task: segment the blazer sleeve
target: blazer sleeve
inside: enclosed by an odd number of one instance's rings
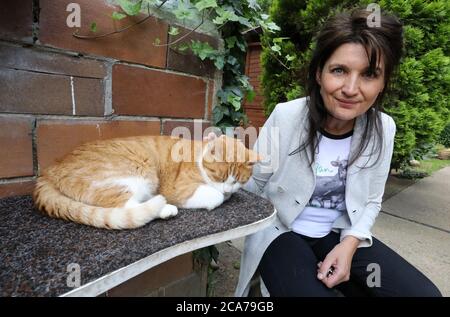
[[[274,162],[271,158],[271,155],[278,151],[277,145],[277,133],[278,129],[277,120],[277,114],[279,110],[279,106],[277,105],[261,129],[258,138],[253,147],[253,150],[259,154],[263,159],[254,165],[252,175],[247,183],[242,187],[246,190],[256,194],[265,198],[267,198],[264,192],[264,188],[270,178],[274,172]]]
[[[387,179],[390,171],[390,167],[393,151],[396,128],[395,122],[392,118],[388,117],[387,132],[385,136],[386,139],[384,155],[382,156],[377,164],[376,169],[370,182],[368,199],[363,214],[357,222],[353,224],[351,228],[342,230],[340,238],[342,240],[345,236],[350,235],[354,236],[361,240],[359,247],[370,247],[372,244],[372,238],[371,229],[373,226],[381,208],[382,199],[384,192]]]

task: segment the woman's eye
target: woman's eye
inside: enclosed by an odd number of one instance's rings
[[[332,68],[332,73],[339,74],[343,74],[344,72],[345,71],[341,68],[334,68],[333,70]]]
[[[363,74],[365,75],[364,76],[368,78],[376,78],[378,75],[374,72],[367,72]]]

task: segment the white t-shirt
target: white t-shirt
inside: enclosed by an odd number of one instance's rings
[[[294,232],[310,237],[322,237],[326,235],[331,231],[334,221],[346,211],[345,196],[345,191],[347,168],[350,147],[353,131],[344,135],[336,136],[330,134],[325,131],[321,131],[322,136],[318,146],[318,155],[315,163],[316,175],[316,186],[312,196],[304,209],[293,222],[292,227]]]

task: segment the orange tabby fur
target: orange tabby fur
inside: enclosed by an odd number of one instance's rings
[[[40,210],[51,216],[101,228],[116,229],[136,228],[156,218],[166,218],[176,215],[178,207],[197,206],[200,195],[211,192],[215,195],[219,195],[213,190],[222,191],[226,198],[248,180],[252,172],[252,167],[258,158],[255,153],[249,150],[238,140],[223,136],[219,138],[213,137],[206,141],[195,141],[163,136],[143,136],[96,141],[82,145],[70,153],[60,162],[46,169],[38,179],[34,194],[35,203]],[[184,161],[178,162],[172,159],[172,152],[176,146],[176,153],[184,154]],[[228,185],[234,179],[239,183]],[[212,209],[216,205],[211,205],[204,208]],[[200,170],[198,161],[203,171],[203,175]]]

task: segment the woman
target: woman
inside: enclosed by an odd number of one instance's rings
[[[264,286],[271,296],[336,296],[335,287],[346,296],[442,296],[435,285],[421,273],[397,254],[371,235],[370,231],[380,210],[385,184],[390,168],[396,126],[392,118],[381,112],[381,102],[393,70],[399,63],[402,47],[402,25],[394,16],[381,15],[381,26],[369,27],[367,21],[370,11],[356,10],[349,14],[341,14],[329,20],[319,35],[308,73],[308,97],[277,105],[261,132],[255,147],[259,152],[261,147],[276,149],[268,166],[258,162],[246,189],[271,200],[277,211],[277,217],[273,225],[246,238],[236,296],[248,295],[250,281],[255,272],[259,271]],[[279,157],[280,165],[276,166],[274,155]],[[273,132],[276,127],[278,134]]]

